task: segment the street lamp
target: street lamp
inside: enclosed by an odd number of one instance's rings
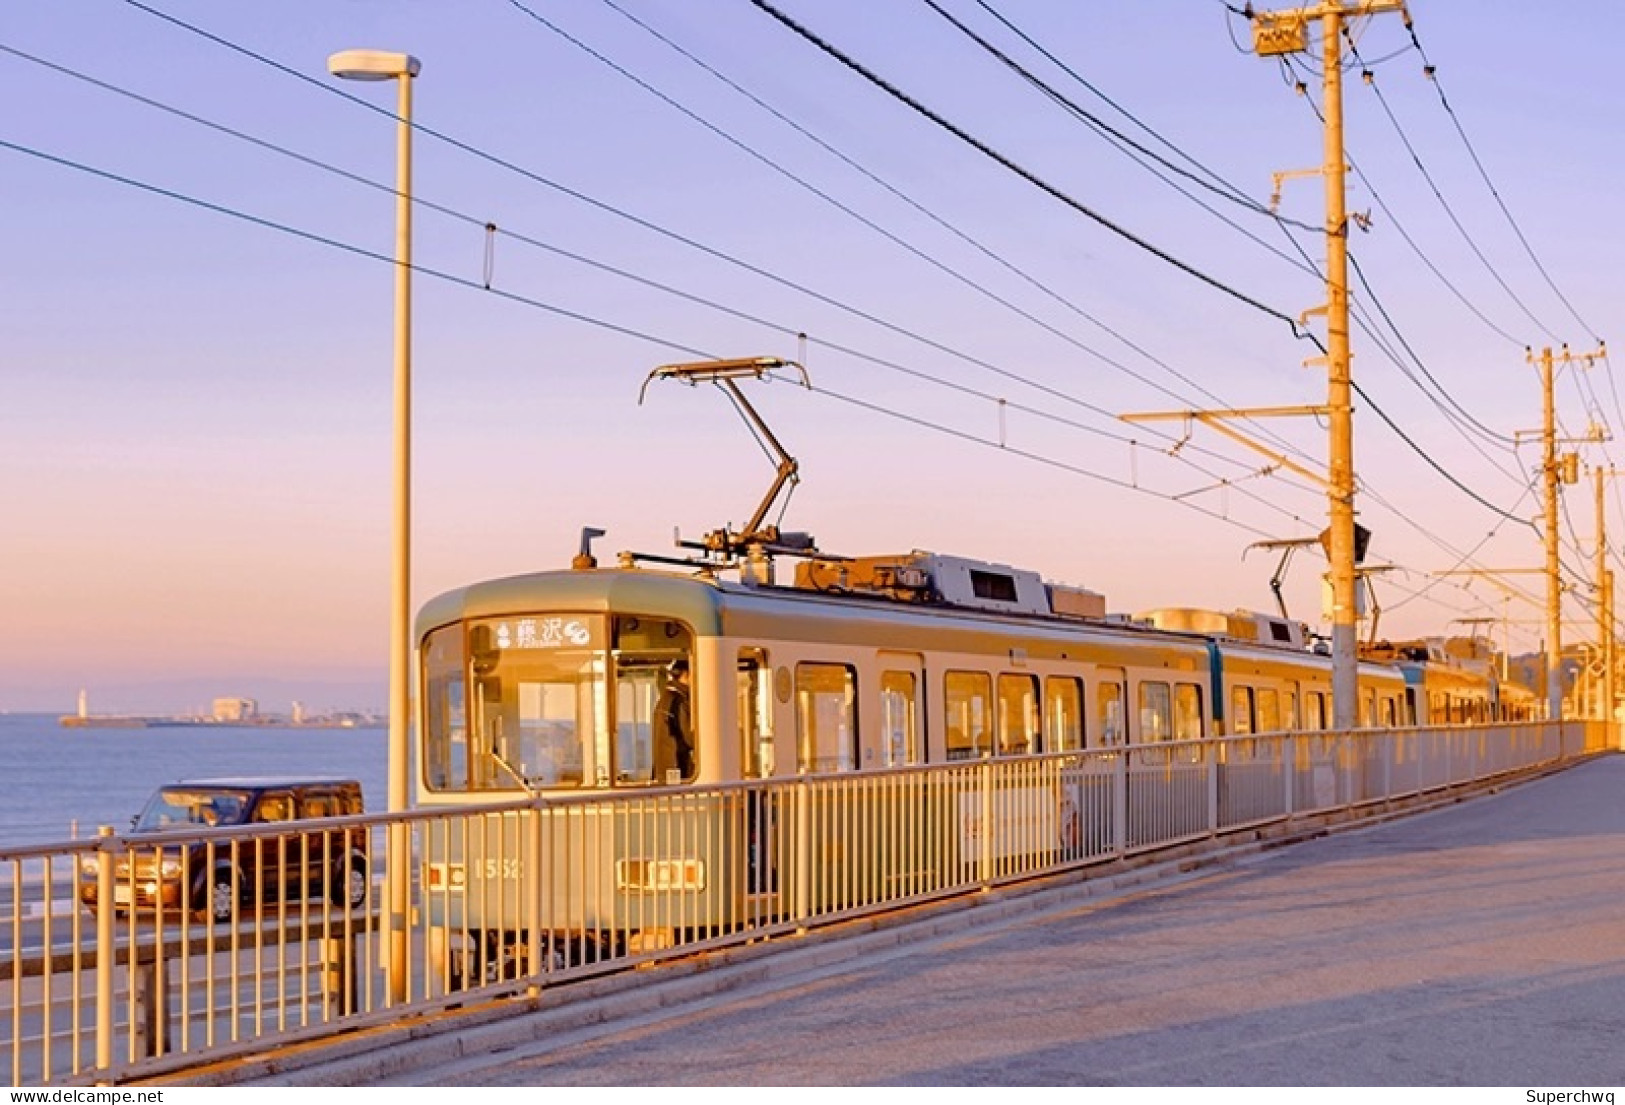
[[[396,80],[398,87],[397,197],[393,419],[394,435],[390,661],[389,674],[387,807],[393,814],[406,810],[408,803],[408,765],[410,754],[410,667],[412,644],[410,637],[410,438],[411,112],[412,80],[420,72],[420,61],[407,54],[368,50],[347,50],[329,56],[329,73],[343,79],[370,81]],[[406,1000],[407,923],[410,858],[409,839],[404,821],[391,822],[386,841],[387,980],[391,1002]]]

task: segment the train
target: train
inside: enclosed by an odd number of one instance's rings
[[[703,561],[682,564],[624,554],[616,567],[599,567],[584,543],[573,567],[475,583],[432,599],[416,621],[420,669],[416,806],[448,815],[424,840],[422,877],[437,943],[434,968],[455,987],[538,970],[535,955],[609,955],[697,936],[787,908],[792,879],[774,841],[789,819],[783,808],[742,786],[794,779],[905,778],[884,801],[919,803],[918,823],[936,825],[931,864],[969,863],[968,809],[906,780],[908,770],[1120,748],[1173,769],[1202,755],[1198,740],[1331,728],[1331,661],[1298,623],[1265,614],[1167,608],[1109,617],[1102,595],[1003,564],[923,551],[846,559],[800,549],[793,577],[778,581],[776,559],[756,552],[733,580]],[[1438,658],[1399,653],[1358,664],[1359,726],[1393,728],[1464,720],[1465,681],[1448,696],[1431,692],[1446,673]],[[1053,786],[1030,805],[1032,848],[1084,848],[1077,810],[1088,798]],[[552,821],[526,820],[520,807],[472,831],[455,812],[498,801],[548,807]],[[863,879],[864,859],[832,840],[822,854],[849,881]],[[526,861],[570,868],[568,879],[522,869]],[[1248,743],[1236,741],[1227,754],[1244,759]],[[922,839],[899,847],[928,851]]]

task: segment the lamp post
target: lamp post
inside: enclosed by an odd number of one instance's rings
[[[343,79],[371,81],[396,80],[398,91],[397,203],[394,344],[393,456],[393,518],[389,678],[387,806],[393,814],[408,806],[408,765],[410,754],[410,535],[411,447],[410,358],[411,114],[412,81],[420,71],[420,61],[407,54],[367,50],[347,50],[329,56],[329,73]],[[386,966],[389,1000],[393,1003],[407,999],[407,915],[409,903],[410,842],[404,822],[394,822],[389,827],[386,844],[385,896],[387,944]]]

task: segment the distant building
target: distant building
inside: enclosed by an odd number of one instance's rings
[[[257,702],[251,698],[215,698],[212,708],[212,718],[218,722],[235,722],[253,720],[258,716]]]

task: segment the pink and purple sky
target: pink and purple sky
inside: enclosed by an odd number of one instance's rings
[[[20,0],[0,27],[0,710],[70,710],[81,687],[97,710],[185,709],[218,694],[256,694],[265,708],[381,705],[387,643],[392,275],[393,243],[393,90],[328,78],[326,56],[350,47],[416,54],[416,214],[414,604],[473,579],[567,564],[583,524],[608,529],[599,551],[671,552],[671,539],[747,518],[773,471],[718,392],[642,382],[656,364],[712,356],[804,355],[815,391],[753,384],[752,397],[803,469],[783,522],[848,555],[924,548],[1018,565],[1105,592],[1114,612],[1168,605],[1270,609],[1274,556],[1247,546],[1324,527],[1323,493],[1209,430],[1138,426],[1115,420],[1124,412],[1321,404],[1326,376],[1285,323],[1325,297],[1308,263],[1324,258],[1320,180],[1287,180],[1277,223],[1265,214],[1273,173],[1319,166],[1318,54],[1291,67],[1246,53],[1247,25],[1216,0],[937,0],[939,5],[1080,107],[1176,169],[1134,158],[992,56],[923,1],[775,0],[788,16],[1073,200],[1270,310],[1260,311],[1130,244],[877,88],[745,0],[205,3],[201,0]],[[1462,632],[1456,618],[1495,617],[1515,652],[1538,647],[1540,609],[1446,570],[1537,567],[1539,388],[1525,346],[1594,349],[1620,308],[1618,5],[1413,2],[1417,48],[1397,15],[1358,21],[1347,92],[1350,209],[1372,217],[1351,245],[1371,292],[1356,284],[1355,381],[1450,480],[1356,401],[1360,521],[1373,531],[1385,636]],[[1612,365],[1559,373],[1557,415],[1566,436],[1623,421]],[[1564,563],[1590,575],[1595,524],[1590,474],[1566,501]],[[1303,463],[1324,463],[1325,427],[1306,417],[1259,426]],[[1296,557],[1285,590],[1294,617],[1319,621],[1322,558]],[[1566,633],[1589,637],[1589,591],[1575,585]],[[1608,443],[1580,448],[1586,466],[1614,464]],[[1609,484],[1610,526],[1625,534],[1619,489]]]

